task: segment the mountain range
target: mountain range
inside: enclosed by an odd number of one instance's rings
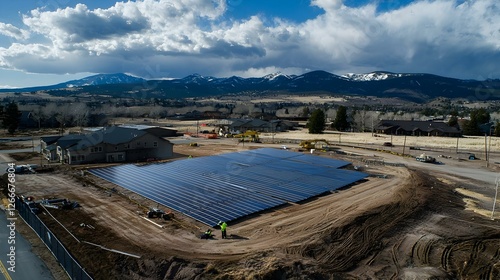
[[[72,96],[80,94],[86,94],[105,95],[117,97],[150,98],[179,98],[213,96],[229,94],[273,94],[278,93],[301,94],[324,93],[340,95],[350,95],[384,97],[388,98],[394,97],[417,102],[425,102],[438,97],[457,98],[463,98],[473,100],[495,100],[500,99],[500,79],[490,79],[482,81],[457,79],[428,74],[395,73],[380,71],[363,74],[348,74],[340,76],[324,71],[313,71],[300,75],[287,75],[280,73],[274,73],[258,78],[244,78],[235,76],[224,78],[219,78],[194,74],[180,79],[158,80],[148,80],[121,73],[115,74],[101,74],[49,86],[0,90],[0,92],[35,92],[42,91],[52,95],[61,96]]]

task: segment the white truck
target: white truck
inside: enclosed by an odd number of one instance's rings
[[[416,157],[416,160],[421,162],[432,163],[436,163],[436,159],[433,157],[429,156],[424,153],[422,154],[421,155]]]

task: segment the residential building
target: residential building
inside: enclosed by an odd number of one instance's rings
[[[449,126],[446,122],[428,121],[419,121],[397,120],[381,120],[376,128],[376,132],[382,134],[400,135],[423,136],[434,136],[457,137],[461,136],[462,132],[459,128],[454,126]]]
[[[88,134],[76,134],[61,136],[42,137],[42,150],[47,160],[71,164],[97,163],[104,162],[129,162],[144,161],[150,159],[167,159],[173,157],[173,144],[166,140],[160,136],[163,132],[155,129],[142,127],[132,127],[113,126],[111,127],[106,127]]]
[[[216,124],[220,129],[219,131],[226,133],[237,134],[246,132],[248,130],[271,133],[274,132],[281,132],[289,130],[294,128],[298,126],[297,122],[286,121],[282,120],[276,120],[266,121],[258,119],[225,119],[217,122]]]

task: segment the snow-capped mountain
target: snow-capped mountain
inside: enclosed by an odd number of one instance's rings
[[[375,71],[377,72],[365,73],[366,74],[349,73],[342,75],[342,77],[348,79],[346,80],[355,81],[378,81],[390,79],[394,78],[398,78],[411,74],[393,73],[389,72]]]
[[[140,98],[148,97],[161,98],[177,98],[259,93],[263,94],[272,93],[306,94],[315,92],[350,95],[388,97],[395,97],[418,102],[424,102],[435,97],[464,98],[477,96],[477,89],[487,89],[489,99],[500,99],[500,80],[488,80],[482,81],[454,79],[428,74],[408,74],[384,72],[375,72],[363,74],[348,74],[341,76],[324,71],[318,70],[295,76],[291,76],[280,73],[274,73],[258,78],[245,78],[234,76],[223,78],[219,78],[195,74],[179,79],[167,79],[150,80],[146,84],[144,79],[133,77],[125,74],[97,75],[52,86],[18,89],[0,89],[0,92],[22,92],[45,91],[50,94],[62,96],[77,95],[81,93],[111,96],[128,97],[140,92]],[[147,86],[154,83],[154,87]]]
[[[100,74],[87,77],[77,80],[72,80],[61,84],[57,84],[63,87],[72,87],[91,86],[113,84],[125,84],[140,83],[146,80],[145,79],[134,77],[126,74],[120,73],[114,74]]]
[[[185,77],[181,79],[175,79],[173,80],[179,83],[189,83],[200,84],[205,84],[212,81],[217,80],[217,78],[209,76],[203,76],[199,74],[196,73]]]
[[[289,80],[293,78],[294,76],[287,75],[280,72],[275,72],[277,73],[273,73],[263,76],[262,79],[265,79],[270,81],[283,78]]]

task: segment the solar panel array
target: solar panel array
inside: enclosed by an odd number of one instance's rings
[[[230,221],[258,212],[291,202],[298,202],[351,184],[369,176],[365,173],[337,168],[349,165],[349,162],[284,150],[268,148],[258,149],[206,157],[193,158],[165,163],[140,166],[126,165],[90,170],[92,174],[132,191],[167,207],[180,212],[210,226],[215,226],[219,220]]]

